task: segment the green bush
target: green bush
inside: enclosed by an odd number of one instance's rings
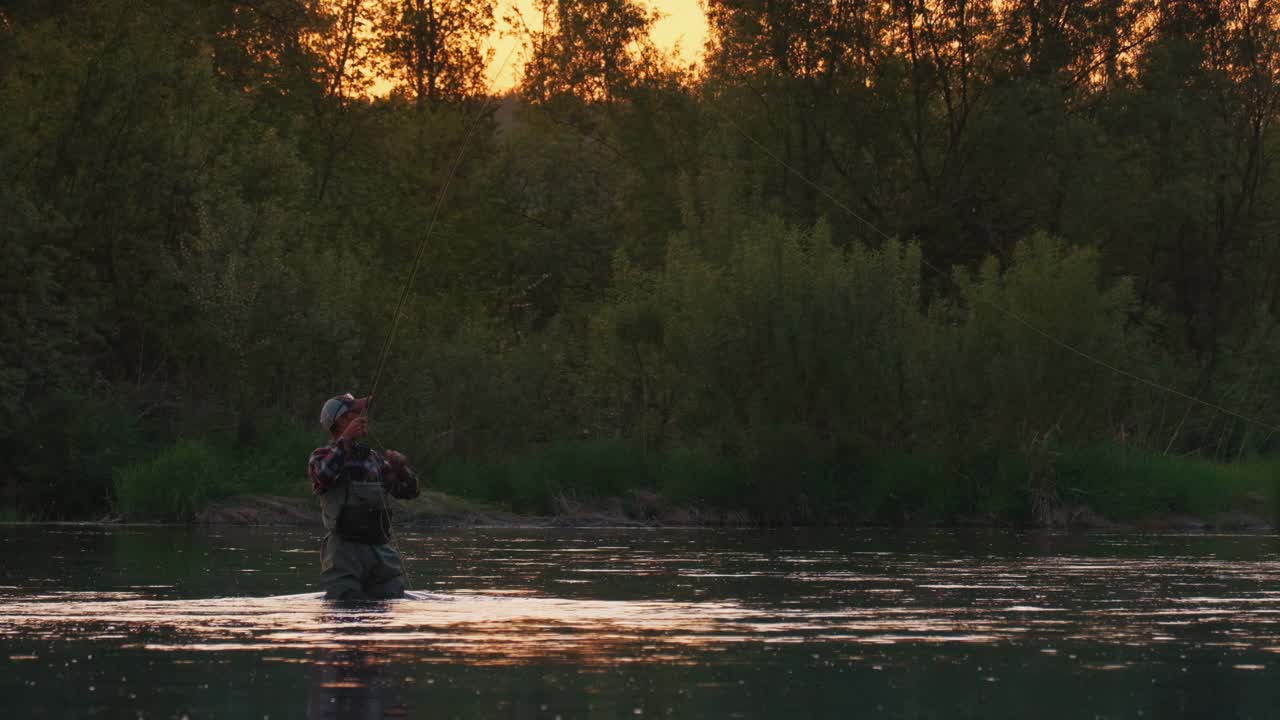
[[[290,496],[303,496],[311,493],[306,464],[311,452],[324,441],[318,434],[300,429],[295,425],[277,421],[267,423],[255,446],[248,448],[224,447],[221,452],[230,456],[229,462],[234,466],[238,492]]]
[[[474,500],[506,503],[516,512],[548,514],[557,511],[561,499],[589,502],[623,497],[631,490],[652,489],[654,485],[653,460],[637,447],[623,442],[593,441],[573,443],[557,443],[530,450],[504,463],[450,462],[441,468],[436,484],[439,489]]]
[[[306,474],[306,460],[318,441],[310,434],[287,425],[273,424],[261,436],[261,444],[248,448],[237,448],[227,440],[197,439],[183,440],[147,460],[125,466],[116,472],[114,486],[117,512],[132,518],[171,519],[191,519],[211,500],[241,494],[263,494],[301,496],[310,492]]]
[[[220,452],[205,441],[184,440],[150,460],[123,468],[117,474],[115,483],[117,510],[128,517],[189,519],[199,512],[210,499],[238,493],[241,488],[234,464],[225,453]]]
[[[648,461],[642,451],[627,443],[595,441],[575,444],[556,443],[517,459],[513,466],[513,499],[518,507],[538,506],[539,510],[546,512],[555,510],[545,502],[547,498],[598,499],[624,496],[628,489],[643,489],[652,485],[649,473]]]
[[[745,464],[737,461],[714,457],[700,450],[676,448],[662,453],[651,460],[657,492],[674,504],[725,510],[748,510],[745,489],[748,485],[748,472]]]
[[[435,477],[434,488],[443,492],[476,501],[488,503],[510,504],[511,492],[510,468],[508,464],[497,462],[482,462],[454,459],[441,464]]]
[[[975,274],[957,268],[953,282],[959,289],[958,304],[936,303],[933,312],[933,342],[928,360],[928,389],[923,393],[928,439],[934,446],[1026,448],[1051,436],[1066,443],[1086,443],[1114,433],[1119,418],[1136,424],[1132,381],[1078,354],[1083,352],[1100,361],[1122,367],[1146,369],[1153,367],[1153,352],[1140,328],[1132,322],[1135,309],[1134,291],[1127,280],[1104,283],[1099,253],[1089,248],[1074,248],[1054,237],[1038,234],[1017,246],[1012,262],[1003,268],[995,258],[988,258]]]
[[[1205,517],[1232,510],[1249,509],[1269,513],[1275,501],[1275,478],[1280,476],[1280,461],[1247,461],[1227,463],[1192,457],[1178,457],[1111,447],[1098,447],[1067,453],[1057,464],[1057,483],[1064,498],[1091,507],[1116,520],[1133,520],[1156,513],[1177,513]]]
[[[641,272],[622,257],[616,262],[616,298],[594,315],[591,331],[592,367],[605,401],[597,418],[603,429],[658,447],[671,443],[730,448],[748,455],[768,452],[752,443],[773,444],[778,429],[801,429],[807,444],[823,443],[832,431],[886,447],[901,447],[909,434],[910,411],[919,404],[917,375],[928,329],[921,309],[919,247],[891,242],[880,248],[836,242],[824,225],[805,232],[771,219],[748,228],[723,259],[682,239],[673,240],[665,265],[656,272]]]
[[[40,519],[64,519],[92,517],[101,514],[109,504],[112,488],[112,469],[146,454],[149,448],[145,440],[145,430],[130,404],[119,400],[109,401],[72,393],[60,393],[32,406],[18,437],[6,439],[5,446],[13,448],[10,455],[11,481],[16,483],[14,511],[23,516]]]

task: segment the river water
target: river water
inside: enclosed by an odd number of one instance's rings
[[[964,532],[503,529],[401,534],[397,539],[418,597],[354,610],[324,603],[315,592],[319,539],[309,530],[281,529],[1,525],[0,688],[4,717],[237,718],[439,718],[836,717],[1059,718],[1280,717],[1280,546],[1273,536],[1070,535]]]

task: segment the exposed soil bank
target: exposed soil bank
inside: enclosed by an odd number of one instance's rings
[[[201,524],[252,525],[261,526],[321,526],[319,503],[315,498],[262,495],[242,495],[210,502],[195,518],[195,522]],[[426,491],[412,501],[394,500],[390,504],[395,524],[404,527],[449,527],[502,526],[539,524],[540,518],[526,518],[497,510],[479,507],[443,493]]]
[[[440,492],[428,491],[413,501],[395,501],[391,507],[397,527],[417,528],[502,527],[752,527],[762,524],[745,513],[676,508],[637,517],[616,509],[591,508],[568,503],[554,516],[523,515],[477,505]],[[1274,527],[1263,513],[1256,510],[1239,510],[1203,517],[1174,513],[1154,513],[1133,522],[1114,522],[1086,507],[1057,509],[1048,527],[1062,529],[1105,530],[1271,532]],[[320,526],[319,508],[316,499],[262,495],[244,495],[211,502],[195,519],[199,524],[266,526]],[[1008,527],[1014,524],[998,516],[959,518],[949,525],[957,527]],[[908,526],[917,525],[906,519],[902,524]]]

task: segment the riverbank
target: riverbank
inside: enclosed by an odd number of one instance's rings
[[[912,452],[846,448],[811,451],[780,443],[774,450],[749,457],[728,457],[690,449],[649,450],[623,441],[573,441],[536,446],[511,456],[487,461],[457,456],[432,463],[427,449],[412,452],[427,490],[420,499],[398,506],[401,522],[425,527],[491,525],[799,526],[1128,528],[1261,530],[1271,527],[1277,515],[1280,461],[1260,458],[1226,463],[1120,447]],[[277,434],[273,443],[248,450],[212,441],[186,440],[114,471],[109,506],[91,516],[131,521],[196,522],[248,524],[308,524],[317,522],[315,501],[300,467],[315,439],[302,432]]]
[[[717,458],[687,450],[644,452],[624,443],[576,443],[546,446],[502,462],[444,464],[435,483],[440,490],[530,516],[566,519],[604,517],[652,525],[955,527],[1011,527],[1265,530],[1276,524],[1280,462],[1263,458],[1226,463],[1118,447],[1017,450],[987,449],[906,453],[845,448],[801,454],[785,448],[746,459]]]
[[[639,516],[628,513],[621,503],[611,503],[604,506],[571,505],[555,515],[524,515],[478,505],[438,492],[429,491],[413,501],[395,501],[392,505],[393,522],[398,528],[420,530],[451,528],[563,527],[756,527],[763,524],[744,513],[688,508],[675,508],[657,515]],[[1238,532],[1273,532],[1274,525],[1261,511],[1244,508],[1203,517],[1180,513],[1153,513],[1125,522],[1109,519],[1086,507],[1063,508],[1048,524],[1039,526],[1047,529],[1113,531]],[[319,514],[315,499],[265,495],[247,495],[214,500],[190,522],[202,525],[321,527]],[[1009,527],[1010,523],[988,517],[959,519],[949,523],[927,523],[922,526],[963,527]],[[111,518],[112,522],[125,522],[127,518]]]

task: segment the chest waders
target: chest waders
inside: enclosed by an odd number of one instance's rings
[[[368,462],[368,455],[358,454],[340,471],[338,481],[343,487],[334,486],[320,497],[325,528],[330,530],[321,547],[321,581],[327,599],[348,600],[385,599],[403,597],[405,588],[401,558],[389,544],[391,533],[391,520],[380,475]]]
[[[324,518],[324,527],[344,541],[372,544],[387,544],[392,536],[392,517],[387,507],[387,490],[383,486],[383,481],[376,465],[370,466],[371,449],[365,447],[355,447],[342,470],[338,470],[338,482],[320,497],[320,508]],[[342,491],[338,491],[338,486],[342,486]]]
[[[389,542],[391,535],[391,522],[384,496],[385,491],[381,482],[347,481],[343,501],[335,522],[334,532],[345,540],[366,544],[381,545]]]

